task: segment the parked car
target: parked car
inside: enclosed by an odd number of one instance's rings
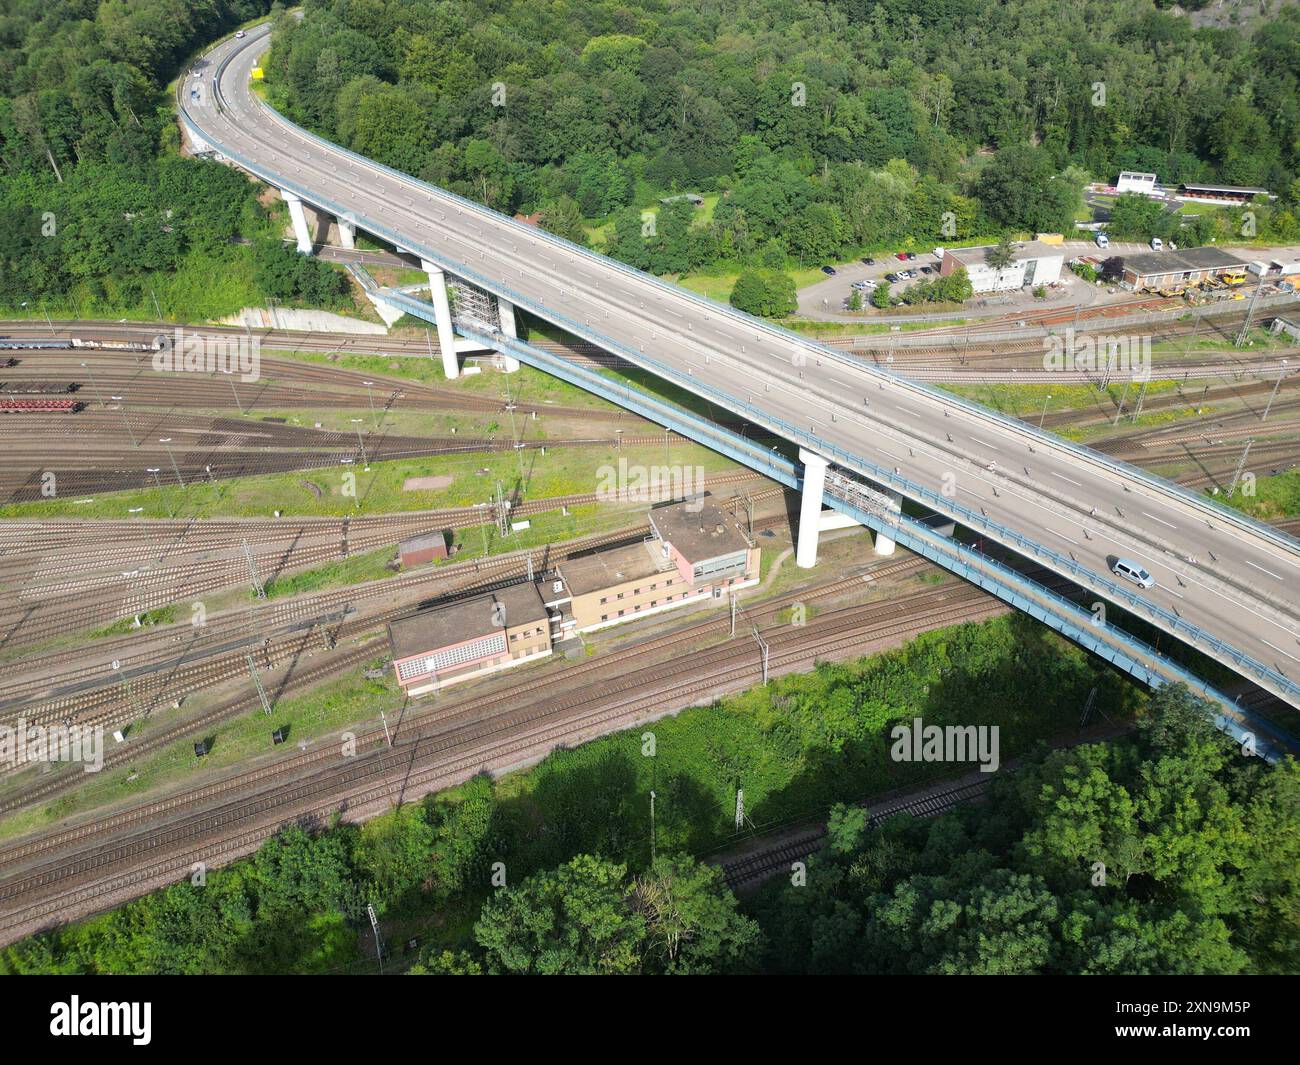
[[[936,247],[933,252],[934,257],[938,259],[942,259],[945,253],[945,247]]]
[[[861,261],[867,265],[875,265],[875,261],[873,257],[867,256],[869,257],[863,257]]]
[[[895,252],[895,258],[900,261],[906,261],[907,257],[907,252]]]
[[[1098,248],[1104,249],[1109,246],[1109,239],[1106,233],[1102,232],[1098,232],[1095,237],[1095,242]]]
[[[931,274],[935,272],[935,268],[931,266],[927,265],[920,268],[922,274]]]
[[[908,260],[913,260],[917,258],[916,253],[912,252],[905,253],[905,258]]]
[[[833,266],[825,265],[820,269],[823,273],[829,276],[834,276],[837,272]]]
[[[868,279],[853,282],[851,286],[853,289],[861,291],[869,291],[873,289],[877,286],[877,282]]]
[[[899,279],[899,275],[894,273],[886,274],[884,280],[890,283],[896,283]]]
[[[1111,571],[1144,589],[1149,589],[1155,585],[1155,580],[1147,570],[1134,561],[1122,557],[1114,559],[1111,563]]]
[[[1159,251],[1163,249],[1163,242],[1161,238],[1157,237],[1152,237],[1150,241],[1150,246],[1153,251]]]

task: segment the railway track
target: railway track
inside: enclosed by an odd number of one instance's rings
[[[804,860],[823,846],[827,833],[826,825],[820,824],[755,852],[720,862],[729,887],[735,892],[742,893],[778,874],[789,870],[791,863]],[[869,821],[873,827],[900,813],[907,813],[919,818],[933,818],[965,804],[983,800],[992,781],[989,777],[974,781],[958,781],[946,787],[927,789],[923,794],[906,794],[893,799],[875,800],[867,806],[870,812]]]
[[[39,927],[54,915],[64,918],[109,904],[120,891],[139,892],[161,877],[172,880],[188,869],[187,861],[227,861],[289,819],[329,816],[345,793],[347,809],[356,812],[385,807],[395,800],[394,781],[404,780],[400,794],[411,795],[442,787],[489,767],[498,770],[536,759],[560,742],[574,742],[675,705],[687,704],[714,691],[748,686],[762,670],[752,648],[728,644],[695,657],[685,677],[680,662],[631,671],[602,684],[585,686],[580,693],[542,699],[526,710],[488,711],[482,708],[446,719],[388,750],[383,745],[343,764],[332,754],[333,764],[310,779],[288,782],[215,805],[204,805],[203,792],[170,800],[173,819],[163,827],[144,828],[105,840],[91,836],[75,854],[41,862],[10,847],[0,857],[6,870],[24,867],[0,879],[0,929],[8,939]],[[909,600],[900,603],[891,611],[877,604],[826,613],[802,628],[786,627],[771,634],[773,670],[784,671],[903,637],[939,624],[955,623],[1002,609],[971,588],[956,585],[920,593],[931,601],[919,621]],[[252,819],[263,822],[256,830],[242,828]],[[199,843],[216,834],[220,841]]]

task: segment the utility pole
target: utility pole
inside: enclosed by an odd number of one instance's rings
[[[251,584],[257,599],[266,599],[265,589],[260,579],[256,565],[247,540],[246,538],[241,542],[249,573]]]
[[[139,443],[135,437],[125,411],[123,396],[111,396],[115,401],[119,403],[119,414],[131,440],[133,447],[138,449]]]
[[[86,370],[91,382],[96,395],[100,403],[101,408],[106,409],[106,404],[96,382],[92,372],[87,362],[83,362],[79,365]]]
[[[1136,422],[1140,417],[1148,384],[1149,383],[1143,380],[1132,417],[1132,421]]]
[[[1053,395],[1049,393],[1045,397],[1043,407],[1040,416],[1039,428],[1042,429],[1048,404]]]
[[[1281,362],[1281,368],[1265,409],[1261,417],[1261,421],[1266,420],[1275,399],[1281,383],[1286,374],[1286,368],[1288,364],[1288,360],[1284,359]]]
[[[655,806],[656,792],[652,789],[649,794],[650,802],[651,836],[651,846],[652,866],[656,859],[656,835]]]
[[[762,638],[756,625],[753,628],[753,634],[761,650],[762,658],[762,682],[765,687],[768,682],[769,676],[769,654],[770,648],[768,643]]]
[[[1129,389],[1131,385],[1131,381],[1126,381],[1124,390],[1116,415],[1112,424],[1117,425],[1123,412]]]
[[[734,592],[729,595],[730,601],[730,638],[734,638],[736,629],[737,601]]]
[[[1265,284],[1261,275],[1258,280],[1251,298],[1244,321],[1235,341],[1235,346],[1239,348],[1245,346],[1253,321],[1257,303],[1261,296]]]
[[[744,809],[744,795],[743,788],[738,786],[736,792],[735,818],[734,825],[736,832],[743,830],[745,812]]]
[[[356,434],[363,463],[363,472],[369,472],[369,464],[361,434],[359,425],[360,419],[350,419],[354,424]]]
[[[154,467],[147,468],[146,472],[152,474],[158,489],[168,512],[169,518],[174,518],[175,514],[170,504],[170,500],[165,490],[162,485],[159,475],[161,471],[160,468]]]
[[[272,711],[267,694],[261,680],[252,656],[246,654],[246,660],[253,683],[258,694],[263,711],[266,716],[270,716]]]
[[[245,413],[237,393],[234,380],[234,372],[227,370],[219,371],[228,377],[234,400],[241,416]]]
[[[391,749],[393,746],[393,741],[386,717],[386,713],[381,706],[380,710],[383,726],[387,742],[387,746]]]
[[[1247,442],[1237,465],[1228,493],[1228,499],[1232,499],[1234,495],[1239,480],[1244,469],[1249,451],[1255,439],[1251,437]]]
[[[367,907],[367,911],[373,932],[378,962],[381,974],[384,974],[382,947],[377,919],[373,905],[368,903]]]
[[[172,438],[159,438],[159,442],[163,444],[168,454],[179,485],[184,489],[186,488],[173,453],[169,446]]]

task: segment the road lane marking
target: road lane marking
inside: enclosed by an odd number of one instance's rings
[[[1160,523],[1172,529],[1177,529],[1177,526],[1148,512],[1143,511],[1142,514],[1147,517]]]
[[[1258,565],[1247,559],[1242,559],[1246,564],[1262,572],[1263,572],[1277,580],[1283,580],[1282,577],[1263,567]]]

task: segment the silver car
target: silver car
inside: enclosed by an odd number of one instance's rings
[[[1156,582],[1150,573],[1136,562],[1123,558],[1116,558],[1111,563],[1111,571],[1144,589],[1148,589],[1154,586]]]

